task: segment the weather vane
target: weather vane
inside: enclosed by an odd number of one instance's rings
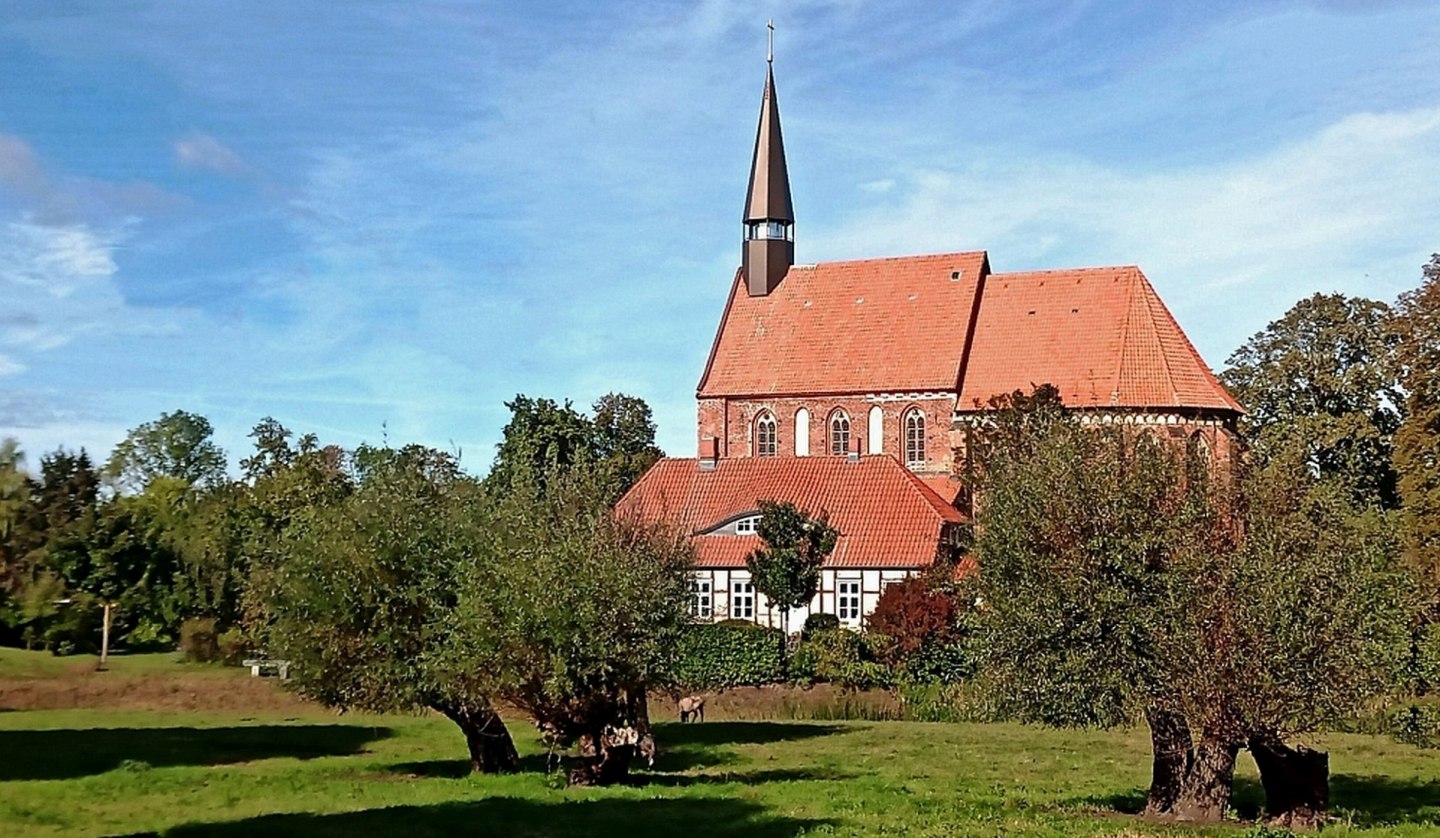
[[[766,24],[768,29],[767,38],[767,63],[773,64],[773,44],[774,30],[773,19],[769,19]]]

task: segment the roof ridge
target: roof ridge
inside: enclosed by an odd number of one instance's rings
[[[1003,273],[991,273],[991,277],[1002,278],[1009,278],[1042,275],[1111,271],[1138,270],[1138,265],[1132,264],[1122,264],[1118,265],[1106,265],[1063,268],[1040,269],[1024,271],[1014,271]]]
[[[855,264],[868,264],[886,262],[911,261],[922,259],[938,259],[948,257],[974,257],[988,254],[987,250],[979,249],[980,250],[948,251],[898,256],[865,258],[825,261],[812,263],[809,267],[818,267]]]
[[[944,516],[943,510],[959,514],[951,504],[947,502],[912,471],[903,465],[894,454],[886,453],[871,455],[864,455],[871,458],[887,460],[902,472],[911,488],[920,494],[922,500]]]

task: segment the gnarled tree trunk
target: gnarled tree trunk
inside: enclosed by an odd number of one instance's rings
[[[1235,765],[1240,745],[1227,739],[1202,735],[1200,741],[1194,746],[1187,775],[1180,794],[1173,805],[1172,814],[1179,821],[1206,823],[1221,821],[1229,805],[1232,791]]]
[[[468,706],[438,705],[434,708],[454,722],[465,736],[470,758],[470,771],[477,773],[501,773],[517,771],[519,765],[519,757],[508,730],[496,712],[490,708],[476,708]]]
[[[568,786],[614,785],[629,778],[629,767],[637,751],[638,733],[634,727],[613,728],[607,726],[601,733],[585,733],[578,739],[579,761],[570,771],[567,778]]]
[[[1265,794],[1265,812],[1269,822],[1288,828],[1313,828],[1323,822],[1329,806],[1328,754],[1301,746],[1292,749],[1272,733],[1251,736],[1249,746],[1259,770]]]
[[[1180,798],[1190,771],[1193,752],[1193,742],[1190,730],[1182,713],[1153,706],[1145,711],[1152,742],[1152,779],[1143,815],[1147,817],[1168,817],[1174,814],[1174,808]]]

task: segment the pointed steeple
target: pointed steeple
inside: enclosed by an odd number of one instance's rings
[[[774,290],[794,263],[793,227],[794,217],[773,72],[773,48],[767,55],[767,77],[763,96],[744,214],[744,242],[742,268],[746,276],[747,288],[750,296],[764,296]],[[773,25],[766,23],[773,33]]]

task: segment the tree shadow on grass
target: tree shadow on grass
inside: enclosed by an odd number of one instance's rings
[[[282,757],[304,759],[360,753],[369,743],[393,735],[389,729],[330,724],[326,725],[280,725],[209,728],[109,728],[0,731],[0,753],[8,756],[0,762],[0,781],[68,779],[106,772],[123,766],[146,767],[219,765]]]
[[[451,803],[428,806],[404,806],[330,815],[304,814],[270,815],[226,823],[195,823],[166,831],[169,836],[340,836],[404,834],[408,838],[455,835],[480,836],[586,836],[684,835],[688,838],[781,838],[826,825],[833,821],[794,818],[769,814],[764,806],[748,801],[719,798],[693,799],[600,799],[548,802],[502,797],[467,803]]]
[[[655,726],[657,740],[664,746],[768,744],[786,741],[794,741],[833,734],[845,730],[842,726],[830,724],[814,724],[728,721],[684,724],[676,722],[662,723]]]
[[[1333,774],[1331,780],[1331,793],[1332,805],[1337,811],[1349,814],[1357,826],[1370,826],[1384,824],[1440,824],[1440,780],[1413,778],[1397,778],[1379,775]]]
[[[698,774],[648,773],[635,775],[636,786],[686,787],[701,785],[714,785],[736,783],[744,785],[757,785],[767,783],[813,781],[844,781],[857,778],[857,774],[821,768],[811,769],[780,769],[733,772],[724,771],[711,774]]]
[[[1333,774],[1331,778],[1331,794],[1332,808],[1336,814],[1345,815],[1357,826],[1365,827],[1389,824],[1440,824],[1440,781],[1414,778],[1396,778],[1380,775]],[[1098,809],[1136,815],[1142,811],[1147,796],[1144,788],[1120,793],[1085,797],[1067,801],[1070,806],[1082,809]],[[1240,820],[1256,820],[1263,814],[1265,794],[1262,785],[1254,778],[1240,777],[1235,780],[1231,804]]]

